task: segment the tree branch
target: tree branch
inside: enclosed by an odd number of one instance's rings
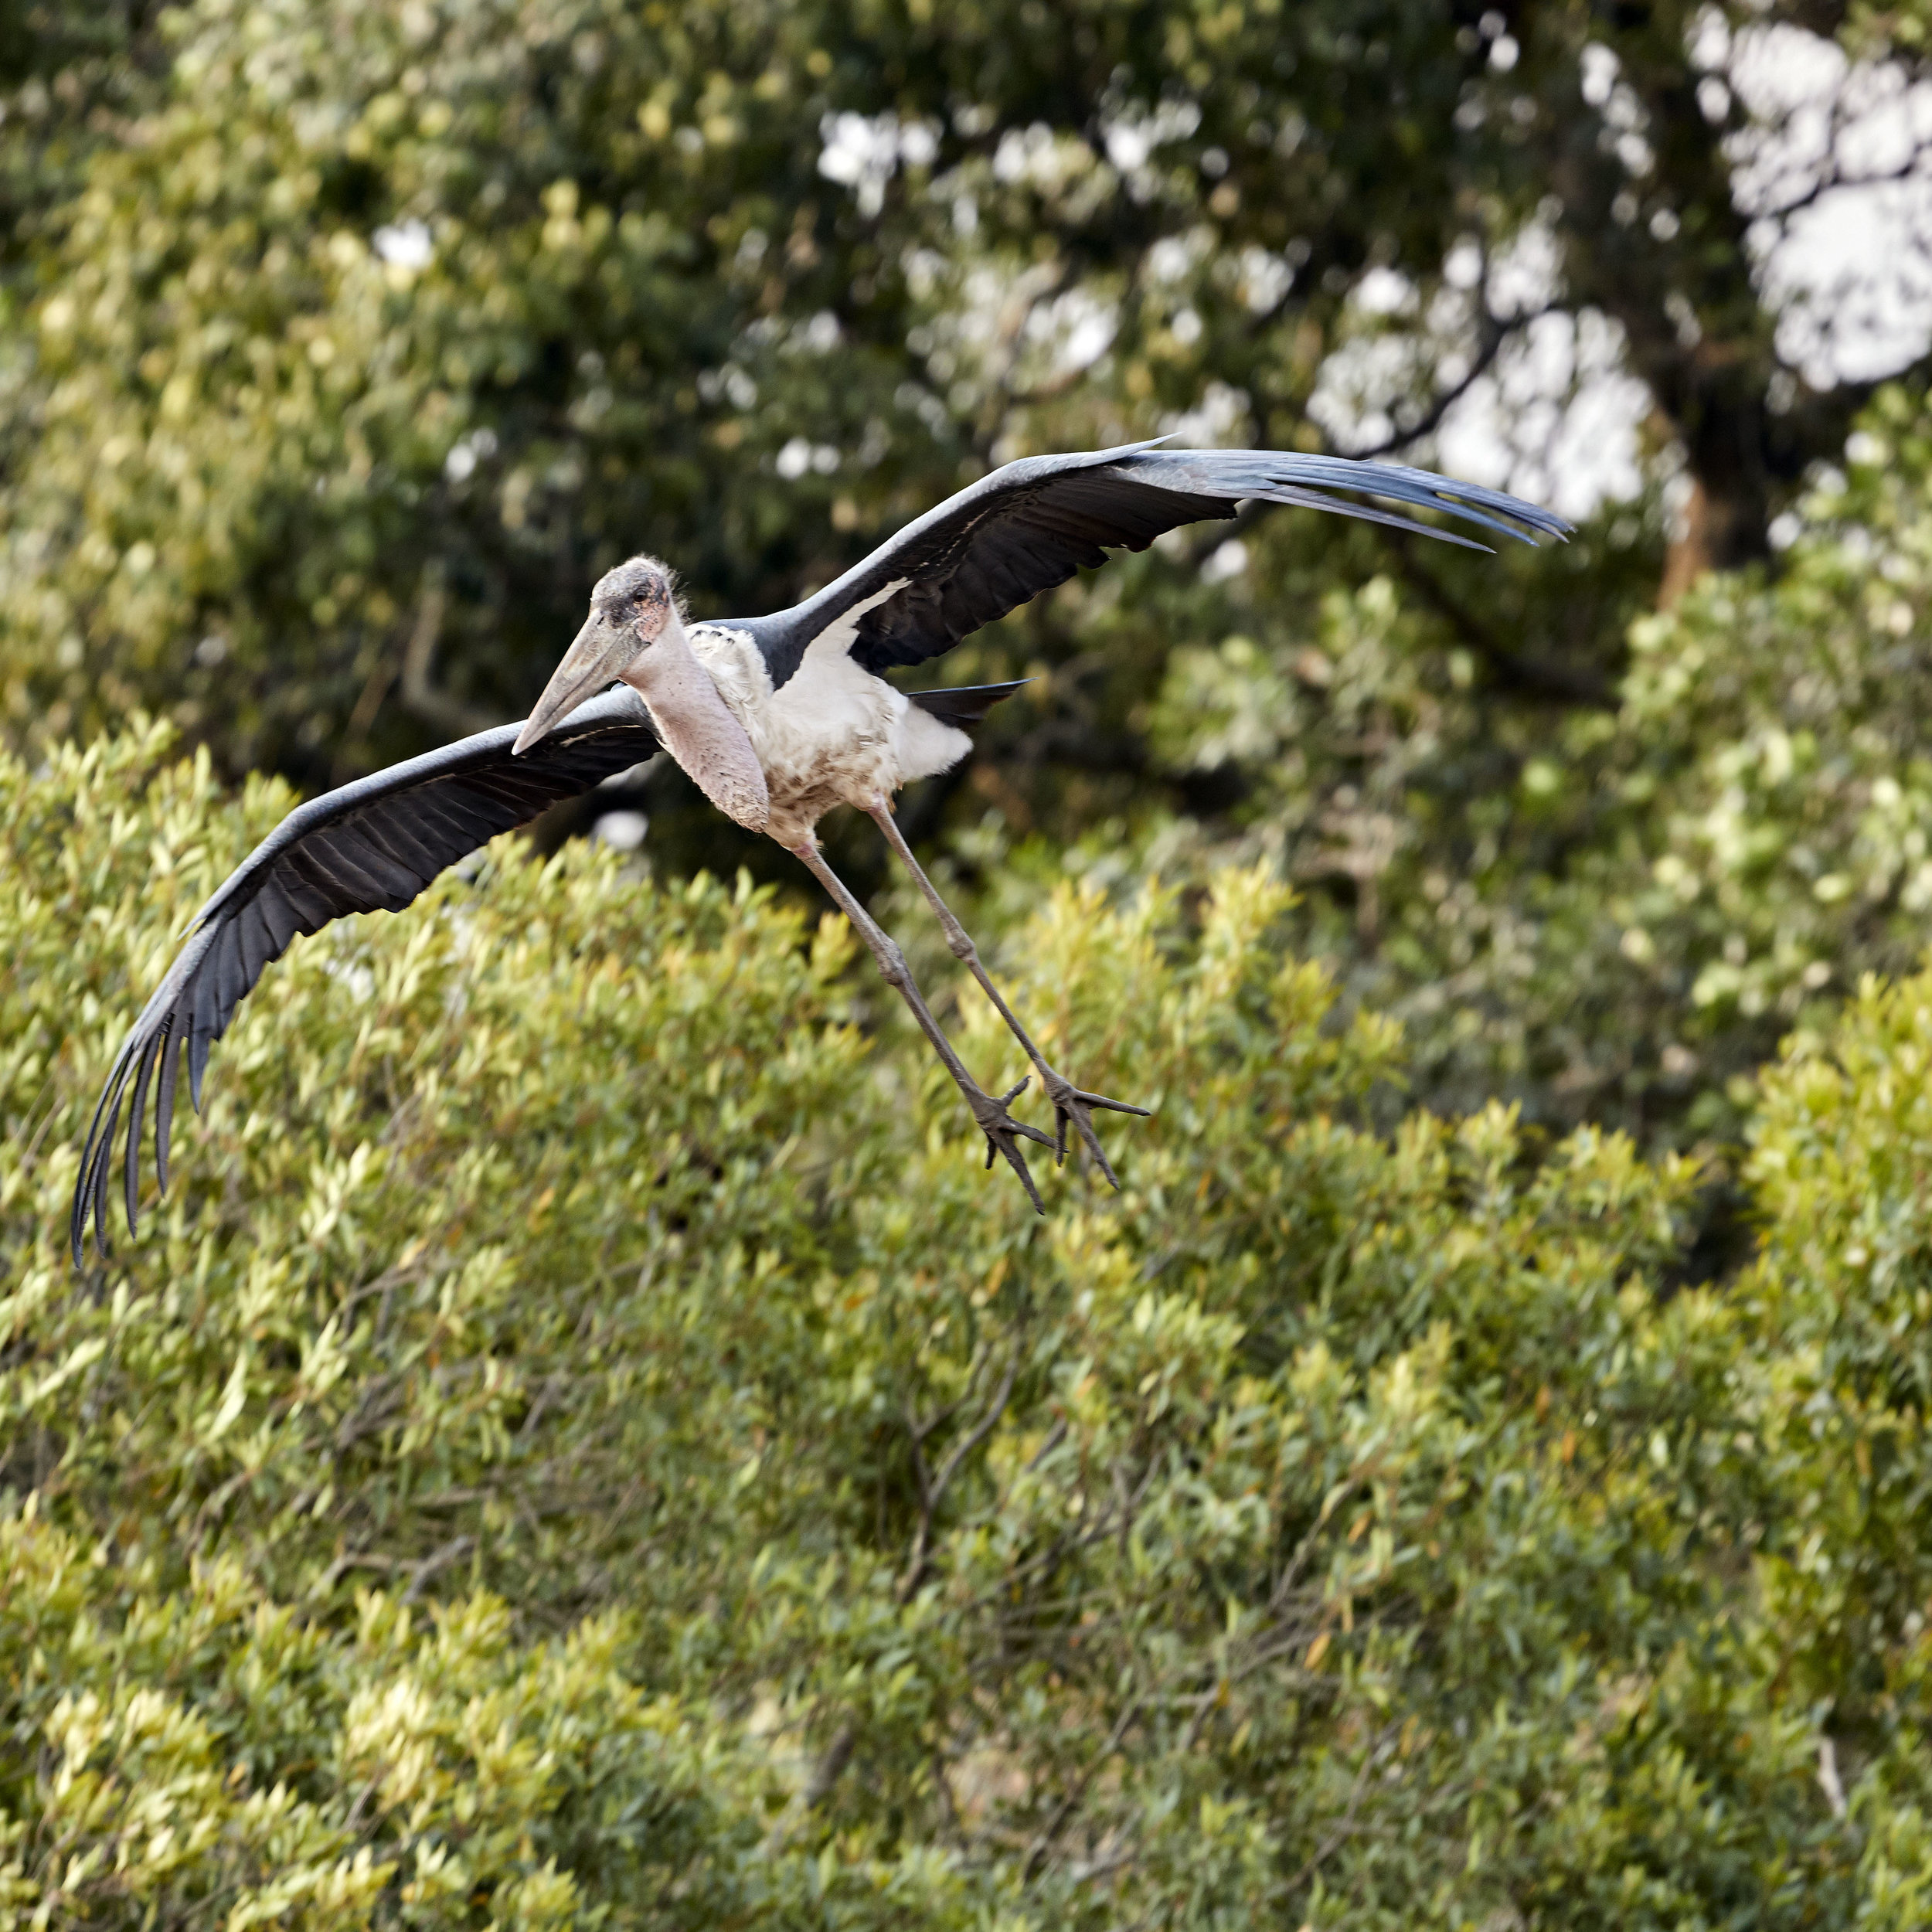
[[[1493,315],[1485,304],[1478,351],[1467,372],[1447,389],[1438,393],[1421,416],[1409,425],[1395,427],[1388,437],[1370,446],[1337,451],[1356,461],[1375,460],[1405,447],[1434,432],[1448,412],[1492,366],[1502,347],[1513,335],[1549,314],[1560,311],[1566,305],[1553,299],[1505,322]]]
[[[474,1547],[475,1538],[465,1533],[452,1539],[414,1566],[411,1581],[403,1598],[405,1604],[419,1600],[432,1578],[466,1554]]]
[[[982,1444],[1002,1417],[1015,1383],[1022,1351],[1016,1345],[993,1402],[974,1429],[955,1446],[942,1466],[932,1488],[932,1502],[935,1508],[967,1456]]]
[[[1926,150],[1920,148],[1897,168],[1872,175],[1849,178],[1834,172],[1824,172],[1808,189],[1777,206],[1756,212],[1753,218],[1781,222],[1815,205],[1827,195],[1841,190],[1853,190],[1927,179]]]

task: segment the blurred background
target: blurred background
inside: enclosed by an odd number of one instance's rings
[[[471,1],[209,0],[199,6],[8,6],[0,117],[0,730],[24,749],[158,713],[230,777],[270,768],[314,791],[528,709],[607,566],[641,548],[673,563],[700,617],[766,611],[798,599],[942,496],[1013,456],[1152,436],[1393,457],[1512,488],[1578,522],[1568,548],[1487,558],[1337,519],[1278,512],[1182,532],[1016,613],[917,682],[1034,680],[988,722],[975,761],[906,799],[909,828],[982,917],[997,920],[1070,871],[1114,888],[1265,857],[1298,888],[1294,941],[1410,1033],[1414,1100],[1460,1110],[1501,1094],[1541,1129],[1602,1120],[1656,1147],[1723,1140],[1749,1100],[1742,1078],[1786,1032],[1817,1025],[1862,970],[1909,968],[1932,914],[1926,602],[1932,546],[1923,379],[1932,341],[1932,100],[1924,6],[1451,4],[1447,0]],[[661,764],[542,833],[600,832],[668,873],[746,866],[803,893],[778,852],[737,835]],[[835,859],[869,892],[886,883],[877,841],[832,825]]]

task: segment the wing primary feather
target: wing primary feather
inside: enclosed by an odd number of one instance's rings
[[[315,883],[300,873],[292,863],[284,862],[278,866],[278,883],[282,896],[294,918],[294,933],[306,935],[315,934],[335,917],[324,894]]]
[[[76,1191],[70,1224],[70,1240],[77,1267],[81,1264],[87,1221],[87,1206],[92,1193],[91,1179],[97,1149],[101,1140],[101,1129],[111,1102],[117,1094],[123,1068],[134,1045],[132,1039],[124,1043],[111,1068],[94,1110],[83,1145],[80,1173]]]
[[[250,988],[266,966],[280,956],[286,944],[278,932],[264,894],[251,903],[241,923],[243,972],[248,985]]]
[[[1573,532],[1574,526],[1559,515],[1505,492],[1407,466],[1344,458],[1298,458],[1295,474],[1287,480],[1315,481],[1324,486],[1359,490],[1444,509],[1467,517],[1471,506],[1495,512],[1544,535],[1562,538]],[[1524,541],[1520,530],[1507,523],[1497,526]]]
[[[240,921],[237,920],[225,923],[210,951],[209,964],[202,970],[212,973],[216,1030],[247,992],[246,978],[240,954]]]
[[[421,883],[411,872],[382,850],[360,826],[339,842],[336,849],[341,859],[352,865],[371,884],[366,896],[370,906],[398,911],[411,902],[421,889]]]
[[[332,892],[332,900],[340,910],[367,910],[382,903],[386,894],[386,886],[362,863],[340,832],[321,837],[308,857]]]
[[[131,1101],[124,1167],[124,1199],[130,1236],[138,1233],[138,1192],[141,1135],[156,1053],[156,1043],[151,1039],[145,1043],[137,1058],[134,1090]]]
[[[181,1063],[182,1041],[172,1015],[164,1023],[162,1037],[160,1080],[157,1093],[155,1125],[157,1182],[158,1192],[165,1196],[168,1184],[168,1164],[177,1087]]]
[[[1433,508],[1535,548],[1534,540],[1518,527],[1472,506],[1439,492],[1423,496],[1396,495],[1393,500],[1416,502],[1419,507]],[[1367,507],[1323,491],[1308,499],[1330,513],[1362,515]],[[1379,519],[1439,538],[1450,534],[1430,526],[1394,518],[1386,512],[1379,512]],[[1369,483],[1355,485],[1368,495],[1392,495]],[[1268,500],[1277,500],[1272,491],[1267,493]]]
[[[273,957],[279,957],[298,930],[299,916],[278,878],[271,876],[254,902],[273,939],[275,950]]]
[[[106,1160],[104,1152],[98,1151],[84,1174],[83,1182],[94,1223],[97,1250],[104,1260],[111,1254],[111,1239],[107,1232]]]
[[[126,1039],[100,1089],[100,1100],[95,1100],[95,1114],[87,1124],[87,1140],[81,1143],[81,1174],[73,1189],[73,1216],[70,1223],[70,1237],[73,1245],[73,1266],[81,1267],[81,1253],[87,1237],[87,1205],[97,1192],[93,1183],[97,1156],[104,1142],[112,1144],[115,1131],[108,1118],[108,1107],[118,1107],[120,1093],[135,1042]],[[95,1240],[98,1244],[101,1236],[97,1228]]]
[[[372,823],[365,833],[398,863],[409,868],[417,877],[419,891],[442,869],[442,862],[433,851],[417,835],[413,828],[400,821],[379,826]]]
[[[438,836],[444,845],[468,836],[468,827],[457,815],[456,801],[447,795],[444,788],[439,787],[428,791],[416,804],[417,822],[424,832]]]
[[[202,993],[206,988],[206,979],[195,991],[195,1015],[187,1028],[187,1096],[195,1104],[195,1113],[201,1113],[201,1077],[209,1069],[209,1047],[214,1046],[214,1030],[202,1021]]]
[[[107,1214],[107,1202],[109,1174],[127,1073],[124,1063],[116,1076],[104,1132],[95,1151],[89,1177],[93,1202],[97,1244],[104,1257],[109,1253],[106,1230]]]
[[[1117,466],[1117,473],[1234,498],[1274,499],[1269,486],[1350,491],[1442,511],[1533,546],[1521,525],[1546,536],[1565,536],[1572,527],[1563,518],[1507,494],[1404,465],[1349,458],[1260,451],[1162,451],[1133,456]],[[1325,498],[1315,506],[1336,511],[1342,506]]]
[[[1253,498],[1286,506],[1307,507],[1375,523],[1488,554],[1494,554],[1488,546],[1458,532],[1443,529],[1378,508],[1323,494],[1318,491],[1284,485],[1274,485],[1253,492]],[[1519,534],[1486,518],[1480,519],[1514,536]]]

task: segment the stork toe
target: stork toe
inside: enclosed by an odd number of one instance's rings
[[[1064,1165],[1067,1126],[1070,1120],[1109,1183],[1117,1190],[1121,1184],[1099,1140],[1091,1118],[1091,1110],[1096,1107],[1141,1117],[1151,1117],[1151,1110],[1078,1088],[1050,1068],[1045,1072],[1043,1083],[1056,1111],[1055,1145],[1056,1165]]]
[[[997,1097],[975,1088],[966,1093],[977,1124],[987,1138],[987,1167],[990,1171],[997,1155],[1004,1157],[1019,1176],[1037,1212],[1044,1215],[1046,1209],[1029,1171],[1021,1144],[1026,1138],[1050,1148],[1055,1146],[1053,1138],[1010,1116],[1008,1106],[1029,1083],[1029,1076]]]

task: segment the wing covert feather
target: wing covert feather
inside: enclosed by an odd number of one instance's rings
[[[1100,452],[1024,459],[998,469],[909,525],[842,577],[793,610],[750,622],[776,686],[789,680],[811,641],[869,599],[879,598],[851,623],[852,658],[874,674],[936,658],[969,634],[1119,549],[1143,550],[1163,532],[1194,521],[1232,517],[1239,502],[1257,500],[1327,511],[1480,549],[1487,546],[1361,498],[1435,512],[1489,532],[1529,542],[1569,533],[1563,519],[1505,493],[1396,464],[1274,451],[1167,450],[1139,443]]]

